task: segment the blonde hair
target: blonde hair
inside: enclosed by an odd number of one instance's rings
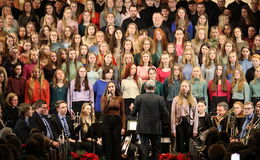
[[[139,53],[142,53],[144,51],[143,46],[145,41],[149,41],[150,45],[149,53],[150,52],[152,54],[156,53],[155,52],[155,45],[153,39],[152,39],[149,37],[144,37],[146,38],[142,38],[139,43],[138,45]]]
[[[189,106],[196,107],[196,101],[193,99],[195,99],[192,95],[191,86],[189,82],[190,81],[184,80],[182,81],[180,87],[183,83],[187,83],[189,85],[189,89],[190,89],[188,93],[187,98],[186,97]],[[186,96],[184,94],[182,90],[181,89],[177,98],[177,104],[178,106],[182,106],[184,102],[183,100],[184,100]]]
[[[183,55],[182,56],[182,60],[181,61],[183,65],[186,64],[187,64],[186,55],[187,53],[191,53],[191,64],[193,67],[197,65],[194,51],[192,50],[194,49],[185,49]]]
[[[192,84],[196,83],[194,81],[195,76],[194,78],[193,71],[196,69],[198,69],[200,73],[199,79],[200,83],[204,82],[205,80],[203,78],[200,67],[198,66],[194,66],[196,67],[193,67],[191,78],[190,83]]]
[[[240,79],[236,80],[235,81],[235,77],[233,74],[231,86],[232,86],[232,91],[233,93],[233,89],[237,83],[238,87],[237,85],[237,92],[242,92],[242,91],[244,88],[246,81],[244,73],[242,69],[240,68],[236,68],[233,72],[234,75],[235,71],[239,71],[240,75]]]
[[[88,132],[89,126],[91,126],[94,122],[95,124],[95,115],[94,111],[91,115],[90,113],[90,116],[86,116],[83,112],[84,108],[89,107],[90,107],[92,111],[92,106],[88,103],[83,103],[81,110],[80,117],[80,123],[83,124],[83,130],[86,134]]]
[[[39,70],[41,75],[40,78],[40,89],[46,89],[48,86],[43,85],[43,83],[45,80],[43,70],[38,67],[39,66],[34,66],[32,70],[31,77],[28,81],[29,81],[28,91],[28,95],[29,99],[32,99],[34,96],[34,92],[33,94],[35,87],[35,80],[36,82],[34,75],[34,71]]]

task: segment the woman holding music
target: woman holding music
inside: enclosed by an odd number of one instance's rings
[[[174,137],[176,137],[176,146],[177,152],[188,152],[189,148],[189,138],[191,138],[191,134],[193,137],[197,136],[198,132],[198,121],[199,123],[198,112],[197,102],[195,98],[195,97],[192,96],[191,91],[191,87],[188,81],[186,80],[185,80],[181,83],[179,95],[174,98],[172,103],[171,118],[171,130]]]
[[[101,105],[103,117],[102,135],[103,151],[106,160],[120,160],[121,158],[121,137],[120,133],[123,135],[125,132],[125,110],[124,101],[122,96],[120,96],[119,91],[115,83],[113,82],[109,82],[106,89],[104,94],[101,99]]]

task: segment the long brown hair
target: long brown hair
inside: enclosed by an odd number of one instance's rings
[[[231,85],[232,87],[232,91],[233,93],[233,89],[237,83],[237,90],[238,92],[242,92],[242,91],[244,88],[244,86],[246,82],[245,76],[243,70],[240,68],[236,68],[233,73],[232,81]],[[239,71],[240,75],[240,79],[236,80],[234,75],[235,73],[235,71]]]
[[[148,65],[151,66],[152,64],[152,57],[150,52],[148,51],[144,51],[141,53],[140,60],[140,66],[143,66],[144,65],[143,60],[143,56],[144,54],[148,54],[149,56],[149,60]]]
[[[86,70],[87,69],[83,66],[80,66],[77,70],[77,72],[75,80],[75,87],[74,91],[76,91],[80,92],[81,90],[82,83],[83,83],[84,89],[85,90],[89,90],[89,86],[87,74],[87,70],[86,72],[86,76],[84,78],[83,82],[81,83],[79,74],[79,70],[82,68]]]
[[[66,87],[68,85],[67,82],[65,75],[65,72],[61,69],[57,69],[54,74],[53,79],[53,84],[52,85],[54,88],[57,87],[58,80],[56,75],[58,74],[56,73],[60,71],[63,72],[64,76],[63,82]]]
[[[176,11],[176,15],[175,19],[176,27],[179,28],[180,26],[180,28],[184,27],[185,29],[185,33],[187,29],[187,28],[189,25],[189,20],[187,12],[185,8],[181,7],[177,9],[179,10]],[[185,12],[184,23],[185,24],[181,24],[180,22],[180,19],[178,15],[178,11],[180,10],[183,10]]]
[[[90,72],[91,70],[90,71],[91,67],[90,69],[91,65],[90,67],[89,57],[92,55],[95,56],[96,60],[97,63],[97,58],[95,54],[96,53],[90,52],[87,54],[87,58],[86,67],[87,72]],[[93,67],[94,71],[98,71],[99,69],[98,65],[97,64],[96,62]]]
[[[212,85],[211,88],[212,86],[212,91],[217,91],[218,83],[219,80],[221,80],[221,87],[222,91],[225,91],[226,93],[227,90],[226,75],[224,70],[224,66],[220,65],[217,65],[215,69],[215,72]],[[218,77],[216,73],[217,73],[218,67],[222,67],[222,73],[221,77]]]
[[[229,58],[230,55],[235,55],[236,57],[235,68],[240,68],[240,65],[238,60],[238,56],[236,52],[231,52],[228,56],[228,63],[226,67],[227,67],[226,70],[226,74],[230,74],[235,72],[234,71],[231,66],[231,64]]]
[[[174,71],[175,69],[174,68],[178,67],[180,74],[178,76],[178,80],[182,81],[183,79],[182,69],[180,65],[177,63],[175,63],[171,69],[171,73],[169,77],[169,85],[172,84],[174,84]]]
[[[204,65],[205,65],[205,68],[209,69],[211,65],[211,61],[210,56],[211,52],[214,52],[215,56],[214,63],[216,67],[219,63],[219,60],[216,48],[211,48],[210,47],[209,52],[206,56],[206,61]]]

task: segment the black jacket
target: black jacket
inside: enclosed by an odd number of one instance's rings
[[[166,108],[164,98],[155,94],[156,93],[147,92],[147,93],[137,96],[135,100],[134,107],[134,108],[131,114],[132,116],[136,116],[138,112],[138,114],[137,133],[144,134],[154,134],[161,135],[162,133],[162,119],[166,117],[168,117],[168,111]]]
[[[15,125],[18,119],[19,119],[18,114],[18,107],[14,107],[8,106],[6,105],[3,109],[3,120],[5,124],[6,127],[14,128]]]
[[[31,129],[35,128],[40,130],[45,134],[43,135],[47,135],[47,131],[43,121],[42,120],[39,114],[35,112],[34,112],[32,117],[29,120],[30,127]],[[45,118],[49,124],[49,125],[51,128],[54,138],[54,140],[57,140],[58,139],[58,135],[55,133],[57,133],[51,123],[47,116],[44,115]]]
[[[16,135],[22,142],[24,144],[26,143],[29,137],[30,133],[30,128],[27,124],[24,118],[19,118],[19,119],[16,124],[14,128],[14,132]]]
[[[54,115],[51,119],[51,123],[52,125],[55,129],[56,135],[60,135],[62,134],[62,130],[64,130],[62,124],[62,123],[58,115]],[[68,116],[66,116],[66,120],[68,124],[70,135],[69,139],[70,138],[74,139],[76,138],[75,136],[75,132],[73,126],[73,124],[71,120]]]

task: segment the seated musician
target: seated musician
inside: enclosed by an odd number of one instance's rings
[[[72,121],[70,117],[66,115],[67,113],[67,109],[68,107],[66,102],[62,100],[56,102],[55,106],[58,114],[54,115],[51,119],[51,122],[54,128],[57,135],[62,135],[62,130],[66,139],[70,141],[71,142],[76,142],[75,137],[76,139],[75,134]]]
[[[234,130],[235,134],[235,136],[236,138],[238,134],[242,131],[242,127],[244,120],[245,115],[244,114],[244,104],[241,102],[238,101],[234,103],[233,108],[234,106],[235,122]]]
[[[211,127],[212,127],[213,124],[212,123],[210,115],[206,112],[207,108],[207,107],[204,100],[200,100],[198,103],[199,120],[199,125],[198,130],[199,128],[199,133],[201,133],[207,130]]]
[[[54,144],[58,145],[59,143],[54,141],[58,139],[58,135],[56,134],[55,129],[52,125],[49,119],[45,114],[45,113],[48,108],[47,104],[46,102],[42,100],[38,100],[34,105],[35,109],[35,111],[33,114],[33,115],[29,120],[30,129],[34,129],[35,128],[39,130],[44,133],[44,135],[51,139],[51,143]]]
[[[75,130],[77,131],[79,130],[78,134],[79,138],[82,142],[87,142],[84,144],[88,144],[93,150],[93,144],[95,144],[96,150],[99,155],[102,153],[102,146],[101,131],[99,134],[99,131],[97,129],[93,128],[93,124],[95,123],[95,113],[92,107],[89,103],[84,103],[82,106],[80,116],[80,124],[78,128]]]
[[[228,104],[225,102],[220,102],[219,104],[218,102],[217,109],[217,114],[216,116],[212,116],[213,124],[213,126],[217,128],[220,133],[220,131],[224,131],[226,130],[227,122],[227,117],[225,116],[229,108]]]
[[[239,135],[239,138],[242,139],[246,138],[246,137],[251,126],[251,125],[254,126],[251,124],[255,124],[253,123],[259,118],[256,116],[254,116],[254,107],[252,102],[246,102],[244,105],[244,111],[245,119],[242,126],[242,129]]]

